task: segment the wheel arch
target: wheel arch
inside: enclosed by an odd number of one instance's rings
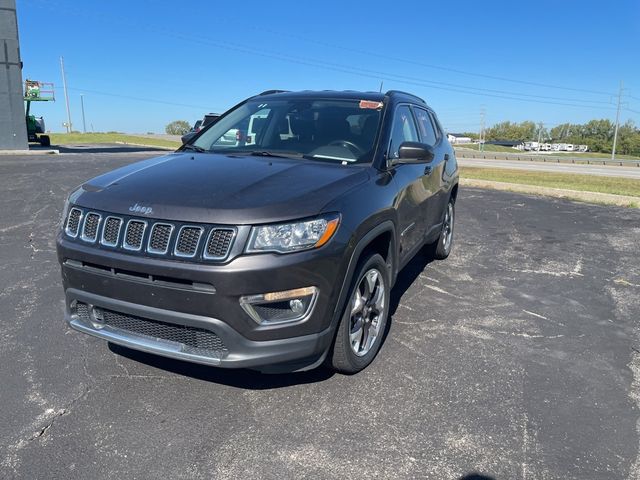
[[[343,308],[347,298],[352,281],[354,273],[359,262],[366,255],[370,253],[379,253],[386,262],[392,287],[397,274],[397,258],[396,235],[395,224],[390,220],[386,220],[371,229],[359,239],[351,254],[346,273],[343,280],[339,296],[333,314],[332,323],[332,327],[335,328],[342,314]]]

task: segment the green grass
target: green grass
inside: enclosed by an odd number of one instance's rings
[[[161,147],[178,148],[182,143],[165,139],[153,138],[116,133],[75,133],[65,134],[53,133],[48,135],[50,136],[52,145],[71,144],[91,144],[110,143],[123,142],[121,143],[137,144]]]
[[[554,188],[632,196],[640,197],[640,180],[626,178],[598,176],[594,175],[540,172],[510,169],[493,168],[461,167],[461,176],[466,178],[491,181],[504,182]]]
[[[489,144],[484,144],[484,151],[489,152],[495,152],[516,153],[520,153],[520,151],[514,148],[497,145]],[[454,148],[459,149],[467,149],[477,151],[479,151],[479,144],[461,144],[457,145],[454,145]]]

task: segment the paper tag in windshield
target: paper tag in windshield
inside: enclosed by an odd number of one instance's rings
[[[383,102],[371,101],[365,100],[361,100],[358,106],[362,109],[379,109],[383,107]]]

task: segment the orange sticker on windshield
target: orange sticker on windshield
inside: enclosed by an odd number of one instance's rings
[[[365,100],[361,100],[359,104],[360,109],[379,109],[383,107],[383,102],[369,101]]]

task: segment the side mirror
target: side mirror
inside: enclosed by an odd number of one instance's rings
[[[188,132],[181,137],[182,144],[185,144],[189,142],[198,132]]]
[[[399,152],[399,158],[393,161],[394,164],[409,163],[426,163],[431,162],[434,158],[435,154],[432,146],[430,145],[417,142],[404,142],[400,145]]]

